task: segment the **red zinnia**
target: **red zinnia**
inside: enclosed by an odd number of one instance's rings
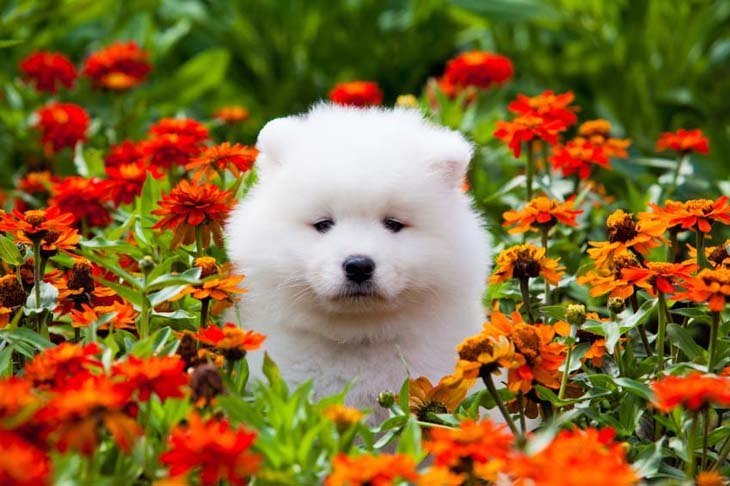
[[[484,90],[494,84],[502,84],[511,78],[514,72],[513,65],[509,58],[489,52],[481,51],[470,51],[463,53],[448,61],[443,78],[446,83],[461,88],[469,86],[475,86]]]
[[[131,392],[137,391],[140,401],[148,401],[153,392],[163,401],[171,397],[179,398],[185,396],[184,387],[188,384],[189,378],[184,369],[185,362],[176,355],[171,356],[153,357],[142,359],[132,355],[127,360],[114,366],[113,374],[124,378],[123,385],[129,388]]]
[[[565,130],[565,126],[563,122],[559,120],[546,121],[543,117],[528,115],[516,117],[513,121],[498,121],[493,135],[497,138],[501,139],[512,150],[515,157],[520,157],[523,142],[528,142],[536,138],[542,139],[552,145],[557,143],[559,133]]]
[[[691,411],[697,411],[711,404],[715,404],[725,408],[730,407],[730,381],[727,377],[693,372],[685,376],[665,376],[650,384],[655,395],[654,404],[661,412],[670,412],[678,406],[682,406]]]
[[[40,51],[36,51],[24,58],[20,63],[20,70],[22,71],[24,79],[32,83],[37,91],[42,92],[56,93],[59,87],[71,88],[75,81],[77,75],[76,70],[72,62],[64,55],[56,52]]]
[[[574,94],[570,91],[556,95],[552,90],[547,90],[539,95],[531,97],[522,94],[518,94],[516,100],[512,101],[508,107],[510,111],[519,115],[529,115],[541,117],[547,122],[552,121],[558,121],[563,125],[563,130],[578,121],[575,113],[576,107],[570,105],[574,99]]]
[[[381,104],[383,99],[383,94],[377,83],[372,81],[352,81],[338,84],[329,92],[329,99],[333,102],[340,105],[357,106],[361,107]]]
[[[134,42],[123,43],[117,42],[91,54],[86,61],[83,70],[84,75],[90,78],[95,87],[113,90],[124,90],[132,88],[142,83],[152,68],[148,61],[148,54]]]
[[[47,385],[53,387],[61,385],[74,376],[84,374],[88,371],[89,367],[101,366],[101,362],[96,357],[102,350],[94,343],[84,346],[68,343],[63,343],[55,347],[47,349],[35,356],[33,360],[25,365],[25,378],[31,381],[37,386]]]
[[[13,432],[0,429],[0,475],[0,484],[18,486],[34,486],[50,484],[51,461],[45,452]]]
[[[107,183],[95,178],[87,178],[79,176],[71,176],[63,179],[54,185],[52,198],[49,204],[55,204],[64,212],[72,213],[78,225],[83,221],[90,227],[107,227],[111,222],[110,210],[103,202],[109,198],[106,192]]]
[[[250,147],[239,144],[232,145],[227,142],[221,144],[206,148],[201,154],[186,165],[186,169],[196,169],[195,176],[196,179],[204,175],[209,177],[217,172],[221,172],[225,170],[229,170],[237,177],[251,169],[258,155],[258,151],[255,147]]]
[[[199,144],[205,141],[209,138],[209,133],[207,128],[203,124],[196,120],[188,118],[164,118],[159,120],[155,124],[151,125],[148,132],[148,136],[154,137],[173,134],[185,139],[189,139],[189,141],[195,144]]]
[[[665,132],[661,134],[656,146],[657,151],[672,150],[684,154],[691,152],[697,152],[705,155],[709,153],[709,142],[700,129],[688,130],[684,129],[680,129],[675,132]]]
[[[110,147],[108,153],[105,158],[105,163],[106,167],[117,167],[121,165],[136,163],[143,158],[144,154],[139,143],[128,140],[123,141]]]
[[[107,192],[108,199],[114,202],[117,207],[123,204],[129,204],[134,201],[135,197],[140,195],[148,174],[157,179],[163,175],[159,168],[146,166],[142,160],[136,162],[113,167],[107,167],[106,172],[109,179],[104,182]]]
[[[593,144],[587,141],[581,143],[574,141],[569,141],[564,145],[555,147],[550,158],[550,162],[555,170],[561,170],[565,177],[576,174],[582,179],[588,178],[594,165],[600,166],[606,169],[610,169],[610,162],[606,155],[602,146]]]
[[[61,103],[53,102],[41,108],[36,111],[37,120],[34,126],[41,131],[41,143],[51,152],[56,152],[66,147],[73,148],[78,142],[86,141],[86,132],[89,126],[90,118],[86,111],[81,106],[71,103]]]

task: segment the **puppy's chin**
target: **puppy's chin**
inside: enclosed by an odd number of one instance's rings
[[[396,309],[398,306],[396,299],[391,298],[387,295],[376,285],[371,282],[366,282],[362,284],[357,284],[347,283],[334,290],[323,295],[317,295],[316,300],[316,305],[326,312],[336,314],[357,314],[380,313]]]

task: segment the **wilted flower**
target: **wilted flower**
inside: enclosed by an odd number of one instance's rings
[[[730,378],[696,372],[683,376],[665,376],[653,382],[651,386],[655,396],[653,403],[661,412],[668,413],[680,405],[691,411],[697,411],[712,404],[726,408],[730,407]]]
[[[415,461],[410,456],[403,454],[381,454],[376,456],[368,455],[350,456],[340,453],[333,459],[331,472],[324,482],[325,486],[355,486],[384,485],[395,484],[396,480],[415,481],[418,477]]]
[[[148,60],[148,53],[142,49],[134,42],[117,42],[93,53],[86,59],[82,74],[90,78],[95,87],[112,90],[126,90],[141,84],[151,70],[151,66]]]
[[[503,217],[504,221],[503,226],[515,226],[509,230],[509,234],[514,234],[523,233],[529,230],[536,231],[543,229],[549,229],[559,222],[571,226],[577,226],[576,217],[584,211],[573,209],[573,200],[569,200],[564,203],[542,196],[532,199],[522,210],[509,210],[503,213]]]
[[[383,99],[383,94],[378,84],[372,81],[351,81],[338,84],[329,92],[329,99],[333,102],[340,105],[361,106],[380,105]]]
[[[36,90],[40,92],[56,93],[59,87],[71,88],[74,84],[77,75],[76,70],[72,62],[64,55],[60,53],[45,51],[35,51],[26,57],[21,61],[19,66],[25,80],[33,84]]]
[[[696,152],[705,155],[709,153],[709,142],[700,129],[689,130],[683,129],[679,129],[675,132],[665,132],[661,134],[656,146],[657,151],[672,150],[681,154],[685,154],[691,152]]]
[[[523,245],[516,245],[503,250],[498,256],[496,262],[496,268],[490,279],[490,283],[498,283],[512,278],[521,279],[527,279],[541,276],[548,282],[556,286],[563,274],[564,267],[559,265],[558,260],[550,258],[545,255],[545,249],[537,247],[531,244],[525,244]]]
[[[90,118],[86,111],[80,106],[72,103],[64,103],[52,102],[36,111],[37,119],[34,126],[41,132],[41,141],[50,153],[59,151],[66,147],[72,148],[79,142],[86,141],[86,133],[90,123]]]
[[[7,274],[0,277],[0,306],[10,309],[25,305],[27,295],[23,287],[19,281],[17,275],[13,274]]]
[[[224,391],[223,381],[219,370],[216,365],[209,363],[205,363],[195,367],[190,377],[191,401],[198,407],[208,406],[214,403],[215,398]]]

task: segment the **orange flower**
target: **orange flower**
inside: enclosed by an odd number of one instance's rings
[[[0,329],[5,327],[8,323],[10,320],[12,316],[12,309],[0,305]]]
[[[135,164],[144,158],[144,154],[140,143],[127,140],[123,141],[110,147],[108,153],[105,158],[105,166],[108,168],[114,168],[129,164]]]
[[[577,277],[577,283],[591,287],[590,296],[596,297],[610,293],[610,297],[618,297],[625,299],[629,297],[634,293],[635,289],[634,285],[623,279],[623,269],[634,268],[641,268],[640,264],[635,256],[632,252],[626,250],[616,253],[610,261],[606,264],[607,268],[600,268],[596,270],[589,271],[585,274]]]
[[[727,300],[730,299],[730,269],[724,267],[720,267],[715,269],[703,269],[694,277],[685,279],[683,286],[686,290],[673,296],[673,300],[687,300],[699,303],[707,303],[711,311],[720,312],[724,310]]]
[[[36,111],[37,120],[34,126],[41,131],[41,141],[47,151],[54,153],[66,147],[72,148],[79,142],[86,141],[86,132],[90,123],[90,118],[86,111],[80,106],[72,103],[64,103],[52,102]]]
[[[169,356],[151,357],[143,359],[130,355],[127,360],[115,365],[112,370],[115,377],[122,377],[124,386],[129,388],[131,394],[137,391],[139,400],[143,402],[148,401],[152,393],[156,394],[161,401],[171,398],[180,398],[185,396],[185,387],[190,379],[184,369],[184,362],[177,355]]]
[[[45,51],[35,51],[26,57],[20,62],[19,66],[25,80],[33,84],[37,92],[56,93],[59,87],[72,88],[77,76],[76,70],[72,62],[64,55],[60,53]]]
[[[484,90],[494,84],[501,84],[509,80],[514,72],[512,63],[508,57],[484,51],[469,51],[460,54],[447,62],[444,77],[448,83],[458,88],[473,86]]]
[[[410,413],[415,415],[419,420],[427,422],[433,421],[429,414],[452,413],[467,395],[468,390],[472,387],[476,380],[475,376],[461,376],[448,376],[441,379],[435,387],[425,376],[409,380],[409,407]]]
[[[134,42],[117,42],[93,53],[86,59],[82,73],[89,78],[95,87],[112,90],[126,90],[141,84],[151,70],[151,66],[148,60],[148,53],[142,49]]]
[[[214,486],[224,479],[234,485],[248,485],[248,478],[259,469],[262,457],[250,451],[257,434],[241,426],[235,429],[225,420],[210,419],[205,421],[193,412],[189,417],[186,425],[178,425],[172,431],[168,442],[169,450],[160,456],[161,461],[170,468],[170,475],[174,477],[190,473],[193,469],[204,486]]]
[[[465,484],[466,476],[463,474],[456,474],[449,469],[444,467],[438,467],[432,466],[418,478],[417,486],[460,486]]]
[[[190,118],[164,118],[159,120],[155,124],[151,125],[148,131],[148,136],[153,137],[158,137],[166,135],[177,135],[182,140],[188,143],[199,145],[208,140],[209,136],[208,130],[205,125],[198,121]]]
[[[415,461],[409,456],[402,454],[381,454],[377,456],[366,455],[350,456],[341,453],[334,457],[332,464],[332,471],[325,481],[325,486],[388,486],[394,484],[399,480],[415,481],[418,477]]]
[[[598,430],[593,428],[582,430],[575,428],[559,432],[549,445],[533,455],[523,455],[512,461],[509,468],[512,476],[520,484],[533,484],[537,486],[582,486],[588,483],[598,486],[620,486],[637,484],[640,479],[628,463],[624,444],[614,442],[615,432],[611,429]]]
[[[226,141],[225,143],[206,148],[201,154],[184,167],[187,169],[197,169],[194,178],[198,179],[204,176],[209,178],[218,171],[230,170],[234,176],[239,177],[243,173],[250,171],[258,155],[258,149],[238,144],[232,145]]]
[[[105,169],[108,179],[102,183],[106,191],[106,198],[113,202],[116,207],[125,204],[131,204],[141,193],[149,173],[149,175],[156,179],[162,178],[163,174],[159,167],[147,166],[141,159],[136,162],[114,166],[109,166]]]
[[[604,267],[618,254],[630,250],[642,255],[647,253],[650,249],[660,245],[662,241],[662,236],[667,228],[664,221],[658,218],[645,218],[641,214],[638,223],[634,220],[632,215],[619,209],[610,215],[607,220],[608,236],[608,242],[588,242],[595,248],[588,249],[588,253],[595,261],[597,266]]]
[[[516,117],[513,121],[497,121],[495,130],[492,135],[501,140],[508,145],[516,158],[520,157],[523,142],[528,142],[534,139],[540,139],[545,141],[552,145],[558,143],[558,134],[566,129],[565,123],[558,119],[548,120],[540,116],[528,114]]]
[[[702,471],[697,474],[695,481],[695,486],[724,486],[728,484],[728,478],[724,477],[723,475],[716,471]]]
[[[665,132],[661,134],[656,146],[657,151],[672,150],[681,154],[685,154],[691,152],[697,152],[705,155],[709,153],[709,142],[700,129],[689,130],[683,129],[679,129],[675,132]]]
[[[27,295],[24,288],[18,280],[17,274],[8,274],[0,277],[0,306],[11,309],[25,305]],[[8,313],[4,315],[10,315]]]
[[[99,179],[76,176],[71,176],[61,180],[53,185],[53,196],[49,203],[58,206],[62,212],[72,213],[76,224],[80,226],[82,221],[90,227],[107,227],[112,221],[109,208],[104,203],[108,198],[106,191],[106,184]]]
[[[49,197],[54,183],[59,179],[48,170],[42,171],[36,171],[28,172],[19,179],[17,183],[17,189],[26,194],[34,196],[37,199],[44,201]],[[22,199],[16,199],[16,209],[21,210],[30,209]]]
[[[541,117],[546,122],[558,121],[562,127],[561,131],[574,124],[577,120],[575,113],[577,108],[571,105],[574,99],[574,94],[570,91],[556,95],[552,90],[547,90],[537,96],[529,97],[523,94],[518,94],[516,99],[509,104],[508,108],[510,111],[519,115],[528,115]]]
[[[676,290],[675,286],[681,281],[692,278],[691,273],[698,269],[698,265],[691,263],[646,262],[646,268],[637,267],[631,268],[623,268],[622,273],[623,279],[633,285],[643,288],[652,296],[656,296],[658,291],[666,294],[673,294]]]
[[[233,197],[230,192],[221,190],[213,184],[207,183],[196,184],[183,179],[170,193],[163,197],[159,204],[160,208],[152,211],[154,215],[162,216],[159,222],[154,225],[154,229],[165,229],[174,230],[175,235],[171,244],[173,248],[178,246],[192,243],[196,241],[196,229],[202,232],[202,245],[208,246],[212,235],[215,243],[222,247],[222,225],[233,206]]]
[[[59,290],[58,304],[55,312],[62,314],[68,313],[72,308],[81,309],[83,304],[89,304],[93,307],[106,306],[112,305],[114,301],[120,300],[114,291],[95,282],[94,276],[99,276],[101,270],[82,257],[76,257],[74,261],[72,268],[53,285]],[[103,313],[101,309],[98,311]]]
[[[60,247],[64,249],[73,249],[79,240],[77,232],[69,227],[74,221],[73,215],[62,211],[58,206],[52,206],[46,210],[29,210],[22,213],[16,209],[11,214],[0,214],[0,231],[10,232],[20,243],[31,244],[35,241],[39,241],[43,244],[50,244],[58,246],[58,237],[65,232],[71,232],[63,240]]]
[[[574,139],[578,144],[588,142],[596,146],[600,146],[606,157],[628,158],[627,148],[631,145],[631,140],[627,139],[611,138],[611,124],[606,120],[600,119],[586,121],[579,126],[579,136]]]
[[[581,359],[584,361],[590,361],[594,367],[599,368],[603,365],[603,361],[606,354],[606,339],[596,339],[591,343],[591,347],[586,351]]]
[[[496,425],[488,419],[477,422],[470,420],[465,420],[455,429],[436,428],[430,429],[429,437],[424,444],[424,448],[432,455],[434,466],[447,468],[456,473],[464,473],[472,477],[475,475],[480,479],[491,481],[495,480],[498,472],[503,468],[510,456],[514,438],[504,425]]]
[[[559,222],[561,222],[569,226],[577,226],[576,217],[584,211],[573,209],[573,201],[572,199],[562,203],[556,200],[541,196],[532,199],[521,211],[509,210],[503,213],[504,222],[502,226],[509,226],[518,225],[508,231],[511,234],[523,233],[529,230],[536,231],[540,229],[549,229]]]
[[[351,426],[360,422],[364,415],[360,410],[341,404],[333,404],[328,406],[324,409],[323,414],[327,419],[334,423],[338,431],[341,433],[345,431]]]
[[[29,380],[36,386],[41,387],[45,386],[52,387],[59,386],[75,376],[87,373],[90,368],[101,367],[101,363],[97,357],[101,350],[97,344],[93,343],[83,346],[70,343],[63,343],[55,347],[47,349],[35,356],[25,367],[25,379]]]
[[[523,245],[516,245],[503,250],[498,256],[496,262],[497,267],[494,273],[490,278],[490,283],[495,284],[512,278],[521,279],[527,279],[541,276],[548,282],[556,286],[563,274],[564,267],[558,265],[558,260],[546,257],[544,248],[539,248],[531,244],[525,244]]]
[[[511,368],[520,364],[515,358],[514,344],[502,335],[496,336],[484,330],[478,334],[465,339],[456,347],[459,359],[454,377],[445,377],[444,381],[450,385],[453,380],[460,377],[475,379],[479,374],[483,376],[488,373],[496,373],[502,368]]]
[[[110,324],[116,329],[125,329],[132,330],[136,329],[135,321],[138,314],[130,303],[126,302],[115,301],[110,306],[101,306],[93,307],[85,303],[81,303],[81,309],[70,309],[72,327],[88,327],[95,323],[108,314],[114,314],[109,320],[97,328],[101,330],[110,328]]]
[[[696,372],[683,376],[666,376],[650,383],[655,396],[653,403],[661,412],[666,413],[670,412],[680,405],[689,410],[695,412],[711,404],[726,408],[730,407],[730,378]]]
[[[13,432],[0,429],[0,476],[0,484],[16,486],[41,486],[51,484],[51,460],[45,452]]]
[[[604,150],[602,145],[597,145],[587,141],[576,140],[572,140],[563,145],[554,147],[550,160],[554,170],[561,170],[564,176],[566,177],[576,174],[582,179],[587,179],[591,174],[592,166],[597,165],[610,170],[610,163]]]
[[[240,106],[232,105],[230,106],[224,106],[215,111],[213,117],[227,124],[234,124],[246,121],[249,117],[249,111],[245,108]]]
[[[329,92],[329,99],[333,102],[340,105],[358,106],[361,107],[381,104],[383,99],[383,94],[378,84],[372,81],[349,81],[351,82],[339,83]]]
[[[26,379],[22,379],[14,376],[0,380],[0,424],[4,418],[11,417],[37,403],[37,399],[32,387],[32,383]]]
[[[266,336],[251,330],[244,330],[230,322],[225,324],[223,328],[216,326],[203,327],[197,330],[193,337],[203,344],[211,347],[225,355],[227,359],[234,360],[239,360],[243,358],[247,351],[258,350],[266,338]]]
[[[650,204],[655,213],[644,213],[649,217],[653,216],[663,219],[669,228],[680,228],[685,230],[700,231],[704,233],[709,233],[712,229],[712,223],[719,222],[726,225],[730,225],[730,201],[727,196],[722,196],[715,201],[704,199],[691,200],[684,202],[666,201],[664,209],[654,204]]]

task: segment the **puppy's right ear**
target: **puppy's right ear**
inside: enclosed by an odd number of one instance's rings
[[[285,150],[292,145],[293,140],[296,138],[300,123],[299,117],[291,116],[274,119],[270,121],[263,127],[258,136],[256,146],[265,161],[265,164],[279,165],[282,161]]]

